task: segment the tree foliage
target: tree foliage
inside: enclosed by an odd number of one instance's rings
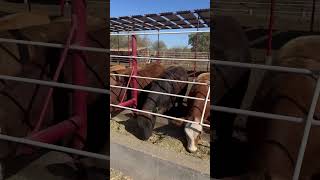
[[[165,43],[165,42],[160,40],[158,44],[158,41],[154,41],[152,44],[152,45],[151,49],[155,51],[157,51],[158,50],[158,46],[159,46],[159,50],[165,50],[167,49],[167,47]]]
[[[128,46],[128,36],[111,36],[110,41],[110,45],[112,49],[123,48],[127,48]],[[137,41],[137,46],[140,47],[150,47],[151,45],[152,44],[150,39],[146,36],[141,36],[137,35],[136,37]],[[131,43],[131,36],[129,39],[130,43]],[[129,45],[131,46],[131,44]]]
[[[196,33],[195,33],[188,35],[188,43],[191,47],[191,51],[193,52],[197,49],[198,52],[207,52],[209,51],[210,41],[210,37],[209,33],[198,33],[198,41]],[[142,36],[136,35],[137,41],[137,46],[141,48],[142,47],[146,47],[151,49],[152,50],[157,51],[158,49],[158,41],[153,41],[153,42],[146,36]],[[120,49],[124,48],[128,48],[128,36],[111,36],[110,44],[112,49],[116,49],[119,47]],[[159,50],[161,51],[171,49],[179,51],[190,51],[190,49],[186,46],[180,46],[176,47],[168,48],[164,41],[160,40],[159,43]],[[131,36],[130,38],[130,44],[131,42]]]
[[[208,52],[210,47],[210,34],[208,33],[191,33],[193,34],[189,34],[189,39],[188,44],[191,45],[191,51],[193,51],[193,53],[196,49],[199,52]]]

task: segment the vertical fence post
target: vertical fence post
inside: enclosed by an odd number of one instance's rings
[[[313,0],[312,9],[311,19],[310,24],[310,32],[313,32],[314,24],[315,10],[316,4],[316,0]]]
[[[320,77],[318,74],[316,86],[314,92],[310,108],[308,113],[306,125],[305,125],[303,137],[301,143],[299,150],[299,152],[295,168],[293,178],[293,180],[299,180],[299,177],[301,169],[305,151],[308,140],[309,135],[312,124],[314,114],[317,104],[319,96],[320,90]]]
[[[86,103],[87,92],[82,91],[78,90],[75,90],[72,97],[73,111],[74,115],[80,117],[80,127],[76,133],[77,135],[73,143],[74,147],[78,149],[82,149],[84,145],[84,141],[87,135],[87,101]],[[73,42],[77,45],[82,46],[86,46],[86,5],[84,0],[72,0],[72,14],[75,14],[77,16],[76,29]],[[72,68],[73,66],[72,74],[72,78],[73,84],[85,86],[87,82],[86,69],[82,58],[86,58],[86,53],[83,51],[76,51],[72,56]]]
[[[138,70],[137,66],[138,66],[136,57],[137,55],[137,40],[135,35],[132,35],[132,57],[133,55],[132,62],[132,69],[133,73],[132,74],[133,76],[137,76],[137,68]],[[138,91],[136,90],[132,90],[132,96],[134,100],[134,107],[137,107],[138,95]],[[132,83],[132,87],[138,89],[138,87],[137,78],[135,77],[130,77],[132,78],[131,83]]]
[[[200,125],[203,126],[204,117],[206,110],[208,102],[208,100],[210,97],[210,83],[208,86],[208,91],[206,97],[204,106],[203,111],[201,116]]]
[[[157,39],[158,37],[157,42],[157,56],[159,59],[160,55],[160,33],[159,32],[160,32],[158,29],[158,36]],[[159,63],[160,63],[160,60],[155,60]]]

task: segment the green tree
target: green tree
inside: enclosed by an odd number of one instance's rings
[[[123,48],[127,48],[128,46],[128,36],[111,36],[110,45],[112,49]],[[137,42],[137,46],[140,47],[148,47],[152,44],[151,43],[150,39],[146,36],[141,36],[137,35],[136,38]],[[129,41],[131,47],[131,42],[132,38],[130,36]]]
[[[151,46],[151,49],[157,51],[158,50],[158,46],[159,44],[159,50],[166,50],[167,48],[166,44],[165,43],[165,42],[160,40],[158,44],[158,42],[159,41],[154,41]]]
[[[193,34],[189,34],[189,39],[188,44],[191,45],[191,51],[193,51],[193,53],[196,49],[199,52],[208,52],[210,47],[210,34],[208,33],[191,33]]]
[[[128,47],[128,40],[127,36],[111,36],[110,39],[110,47],[113,49],[122,48]]]

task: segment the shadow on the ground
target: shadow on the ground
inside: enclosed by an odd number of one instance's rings
[[[180,127],[170,122],[173,122],[169,120],[169,124],[168,124],[158,127],[153,130],[154,134],[155,134],[161,137],[163,136],[167,136],[171,137],[180,141],[183,145],[185,148],[187,145],[187,141],[185,137],[184,129],[182,128],[185,126],[180,126]],[[125,126],[125,130],[133,135],[137,138],[140,139],[138,138],[137,125],[136,120],[134,114],[126,114],[126,116],[130,118],[129,119],[125,121],[117,122]],[[170,109],[167,113],[166,111],[165,115],[180,118],[182,118],[187,114],[186,107],[182,106],[184,107],[177,107]]]

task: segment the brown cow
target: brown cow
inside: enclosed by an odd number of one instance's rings
[[[140,71],[138,67],[138,71],[137,76],[148,77],[156,78],[159,77],[164,71],[164,66],[161,64],[155,62],[155,63],[146,64]],[[125,95],[125,89],[115,88],[111,87],[110,90],[110,103],[113,104],[117,104],[121,102],[121,97],[122,99],[123,95],[125,96],[124,101],[129,99],[128,98],[128,93],[131,93],[131,89],[130,91],[129,89]],[[152,82],[152,80],[151,79],[147,79],[137,78],[138,86],[139,89],[142,89]],[[117,81],[119,86],[125,87],[127,86],[128,78],[119,77],[119,80]],[[116,108],[110,107],[110,111],[111,113],[115,112],[116,113],[120,109]],[[131,74],[131,68],[128,68],[128,71],[123,73],[126,74]]]
[[[147,92],[143,92],[139,98],[138,107],[140,110],[161,114],[168,112],[172,108],[174,108],[176,103],[181,104],[183,99],[172,96]],[[155,125],[156,117],[155,115],[148,114],[140,112],[137,112],[135,117],[137,124],[137,132],[136,134],[139,139],[145,140],[149,139],[152,134]],[[158,92],[174,94],[183,95],[186,93],[187,87],[185,83],[169,81],[153,81],[146,89],[151,91]],[[188,81],[188,76],[187,71],[183,67],[179,66],[169,66],[160,77],[163,79],[183,81]]]
[[[264,180],[268,175],[272,179],[286,180],[292,178],[304,130],[304,123],[298,123],[280,120],[256,118],[249,118],[247,125],[249,143],[254,147],[251,154],[248,179],[257,179],[252,176],[260,174]],[[316,78],[310,75],[268,72],[259,90],[253,105],[253,110],[296,117],[307,117],[308,110],[310,106],[316,83]],[[320,69],[319,55],[320,49],[320,36],[302,36],[290,41],[281,48],[279,55],[274,64],[282,66],[286,66],[311,69],[319,71]],[[320,149],[320,128],[314,125],[311,129],[300,175],[300,179],[312,180],[319,179],[320,171],[319,167]],[[318,101],[315,111],[315,119],[319,119],[320,105]]]
[[[197,146],[202,130],[202,126],[198,124],[186,123],[185,127],[185,131],[188,143],[187,147],[188,151],[193,152],[197,151]],[[205,101],[200,100],[188,99],[188,111],[189,113],[186,119],[191,121],[200,122],[201,120],[202,115],[205,103]],[[196,85],[193,85],[190,92],[188,96],[206,99],[206,98],[208,91],[208,85],[200,85],[194,84]],[[202,73],[197,77],[196,82],[202,83],[206,83],[210,85],[210,73]],[[210,112],[210,102],[208,102],[206,106],[204,117],[204,121],[202,122],[205,122],[205,120],[209,120]]]

